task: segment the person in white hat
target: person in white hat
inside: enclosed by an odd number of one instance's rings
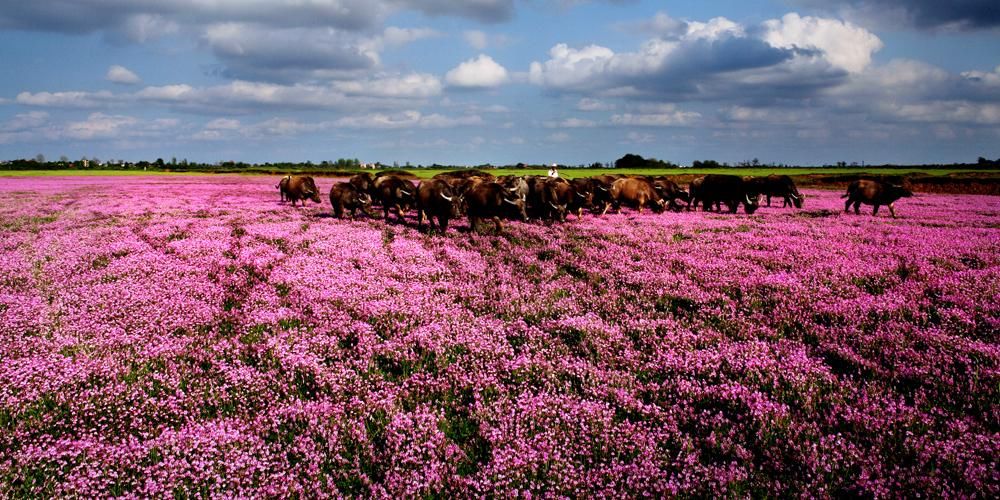
[[[558,178],[559,176],[558,170],[557,168],[557,164],[553,163],[550,167],[549,171],[548,172],[548,176],[554,178]]]

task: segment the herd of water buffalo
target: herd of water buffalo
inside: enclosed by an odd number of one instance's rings
[[[802,207],[805,196],[800,193],[789,176],[743,177],[732,175],[709,174],[693,180],[686,191],[665,176],[605,175],[572,179],[542,176],[495,176],[479,170],[439,173],[431,179],[418,182],[410,175],[397,172],[361,173],[332,186],[329,196],[334,216],[342,218],[348,211],[353,218],[359,209],[374,217],[373,204],[381,205],[384,218],[388,219],[393,209],[400,222],[405,222],[404,213],[412,209],[417,209],[418,227],[422,228],[425,216],[433,228],[435,218],[441,231],[446,231],[449,220],[466,215],[473,230],[479,232],[482,222],[492,221],[497,231],[502,231],[501,219],[565,221],[569,213],[581,218],[585,210],[601,215],[626,205],[641,212],[645,207],[657,212],[696,209],[700,202],[704,211],[721,211],[724,203],[730,213],[736,213],[741,204],[748,215],[759,209],[762,196],[771,205],[772,198],[781,198],[784,206]],[[894,201],[913,194],[903,187],[870,180],[858,180],[850,184],[845,195],[845,212],[853,205],[857,214],[862,203],[873,205],[875,215],[881,205],[886,205],[895,218]],[[282,200],[321,203],[320,193],[312,176],[289,175],[282,178],[277,186]]]

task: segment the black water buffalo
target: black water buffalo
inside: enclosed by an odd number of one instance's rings
[[[873,215],[876,215],[881,205],[887,205],[891,215],[895,219],[894,203],[901,198],[914,196],[911,191],[901,186],[870,180],[858,180],[852,182],[848,187],[846,192],[841,198],[847,198],[845,205],[845,212],[849,212],[849,208],[853,203],[855,213],[858,214],[862,203],[874,206]]]
[[[572,200],[569,204],[569,210],[577,215],[578,218],[582,218],[583,210],[593,208],[595,186],[595,182],[590,178],[576,178],[569,181],[574,190],[574,195]]]
[[[375,178],[370,174],[366,172],[362,172],[351,177],[348,182],[354,186],[359,192],[364,193],[373,194],[374,189]]]
[[[456,193],[448,183],[440,179],[431,179],[421,183],[417,189],[416,200],[416,205],[418,212],[418,229],[422,228],[424,215],[433,229],[434,223],[436,217],[442,233],[447,231],[447,226],[450,219],[456,218],[461,215],[461,208],[464,201],[462,197]]]
[[[465,195],[466,212],[469,218],[470,227],[472,231],[479,232],[479,222],[484,219],[489,219],[493,221],[497,232],[502,232],[501,216],[523,220],[527,220],[525,203],[523,199],[512,196],[510,192],[500,184],[493,182],[483,182],[470,189]]]
[[[634,178],[624,178],[616,180],[612,186],[611,191],[611,198],[619,204],[625,204],[636,208],[640,214],[644,207],[648,206],[655,212],[662,212],[666,206],[666,202],[662,199],[649,179],[636,177]]]
[[[284,196],[295,206],[296,201],[301,200],[304,206],[305,200],[310,199],[317,203],[321,203],[320,195],[313,178],[309,176],[295,175],[289,176],[284,191]]]
[[[736,213],[738,206],[742,203],[747,214],[753,214],[759,207],[759,194],[754,187],[745,181],[742,177],[731,175],[710,174],[705,176],[696,190],[698,199],[703,205],[705,211],[711,210],[712,206],[721,203],[726,204],[730,213]]]
[[[592,204],[595,215],[600,210],[600,215],[604,215],[616,203],[611,196],[611,189],[614,182],[618,179],[614,176],[604,175],[600,175],[589,178],[593,187],[593,197]]]
[[[673,211],[678,211],[682,209],[681,202],[688,204],[690,199],[687,192],[680,188],[678,184],[664,176],[659,176],[651,179],[654,187],[661,198],[665,200]]]
[[[527,182],[524,177],[511,175],[509,176],[502,176],[497,178],[496,182],[504,186],[513,195],[526,200],[529,193],[529,187]]]
[[[771,206],[772,197],[779,197],[783,199],[783,207],[793,206],[796,208],[801,208],[805,197],[797,189],[794,182],[790,176],[773,174],[765,177],[754,177],[744,178],[758,193],[766,197],[768,206]]]
[[[370,215],[370,209],[372,202],[372,198],[367,192],[360,190],[357,186],[350,182],[341,182],[335,184],[330,191],[329,196],[334,216],[338,218],[343,218],[345,210],[349,210],[352,218],[356,216],[356,212],[359,208],[364,212]]]
[[[416,186],[409,180],[390,175],[390,176],[377,177],[375,181],[375,196],[380,202],[382,206],[385,219],[388,220],[390,209],[395,208],[396,214],[400,221],[405,223],[405,218],[403,214],[415,205]]]

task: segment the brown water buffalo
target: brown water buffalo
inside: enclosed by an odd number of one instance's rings
[[[566,179],[550,177],[545,180],[542,190],[542,216],[547,219],[565,222],[568,209],[570,204],[575,196],[575,191],[572,185]]]
[[[370,209],[372,201],[371,196],[366,192],[361,190],[351,182],[341,182],[335,184],[330,191],[329,196],[334,216],[338,218],[343,218],[345,210],[349,210],[352,218],[356,216],[356,212],[359,208],[365,213],[371,215]]]
[[[375,197],[379,200],[382,206],[385,219],[388,220],[390,209],[395,208],[397,216],[400,221],[405,223],[404,212],[408,211],[415,203],[416,186],[411,181],[394,176],[384,176],[376,178],[375,187]]]
[[[666,202],[661,198],[650,180],[643,178],[623,178],[615,181],[611,189],[611,197],[619,204],[625,204],[636,208],[640,214],[643,208],[648,206],[655,212],[661,212],[665,209]]]
[[[711,210],[712,206],[721,203],[726,204],[730,213],[736,213],[738,207],[742,203],[747,214],[753,214],[759,207],[759,193],[755,191],[755,188],[738,176],[730,175],[711,174],[705,176],[697,190],[697,195],[703,206],[705,211]]]
[[[753,189],[763,196],[766,196],[768,206],[771,206],[772,197],[779,197],[783,199],[783,203],[782,207],[794,206],[796,208],[801,208],[805,197],[797,189],[794,182],[790,176],[773,174],[765,177],[744,177],[745,181],[749,182]]]
[[[422,227],[425,214],[431,227],[434,227],[434,219],[436,217],[442,233],[446,232],[449,220],[460,216],[462,206],[464,202],[463,197],[455,193],[451,186],[446,181],[439,179],[432,179],[423,182],[417,187],[416,204],[418,212],[418,230]]]
[[[901,198],[914,196],[911,191],[901,186],[870,180],[858,180],[851,183],[842,198],[847,198],[845,205],[845,212],[849,212],[849,208],[853,203],[855,213],[860,214],[859,208],[862,203],[874,206],[873,215],[876,215],[881,205],[888,206],[891,216],[895,219],[894,203]]]
[[[502,232],[501,216],[523,220],[527,220],[525,203],[523,199],[512,196],[510,192],[500,184],[493,182],[483,182],[468,191],[465,195],[466,212],[469,218],[470,229],[475,232],[479,232],[479,224],[482,219],[489,219],[493,221],[497,232]]]
[[[321,203],[320,195],[313,178],[309,176],[297,175],[289,177],[284,193],[286,198],[295,206],[296,201],[301,200],[304,206],[305,200],[310,199],[317,203]]]
[[[276,187],[279,191],[280,198],[281,202],[286,201],[287,197],[286,195],[288,187],[288,184],[292,176],[287,174],[286,176],[282,177]]]

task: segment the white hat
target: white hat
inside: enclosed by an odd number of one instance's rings
[[[555,163],[554,163],[550,166],[553,168],[557,168],[558,165]]]

